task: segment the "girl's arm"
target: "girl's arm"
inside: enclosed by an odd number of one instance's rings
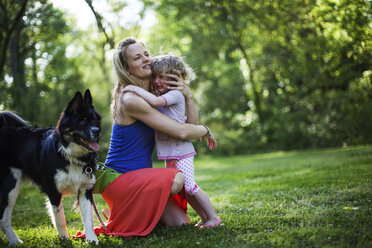
[[[127,92],[130,91],[135,93],[136,94],[141,97],[154,108],[159,107],[167,106],[167,104],[166,100],[162,97],[160,96],[158,97],[154,95],[140,87],[132,85],[129,85],[124,88],[123,92]]]
[[[192,124],[198,125],[199,123],[199,119],[198,110],[193,98],[192,94],[188,97],[185,96],[186,112],[186,122]],[[186,87],[188,88],[187,85]]]
[[[176,121],[169,118],[150,106],[145,100],[138,96],[133,94],[125,94],[122,98],[122,106],[125,113],[132,118],[139,120],[158,131],[165,133],[175,138],[182,140],[187,140],[204,137],[209,133],[206,127],[201,125],[195,125],[186,123],[184,124],[179,123]],[[218,145],[216,143],[214,146]]]

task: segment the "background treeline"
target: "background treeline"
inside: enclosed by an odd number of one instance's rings
[[[121,39],[130,36],[138,37],[146,43],[154,55],[172,52],[183,57],[195,70],[198,77],[191,85],[200,111],[201,122],[210,126],[218,138],[219,148],[213,153],[224,155],[283,149],[283,150],[350,145],[370,143],[372,139],[371,24],[371,0],[270,0],[265,1],[245,0],[216,0],[212,1],[186,0],[169,0],[143,1],[142,17],[150,10],[156,15],[157,21],[151,28],[145,29],[138,22],[129,20],[124,24],[121,10],[126,7],[125,1],[113,0],[107,1],[112,17],[110,23],[94,7],[94,1],[86,0],[86,7],[96,14],[96,23],[84,30],[79,29],[74,18],[55,8],[50,1],[20,0],[0,0],[0,109],[13,110],[32,123],[39,126],[55,125],[59,115],[76,90],[91,89],[96,107],[103,117],[103,129],[101,158],[106,155],[111,129],[111,120],[109,109],[113,84],[111,60],[112,50]],[[206,145],[194,142],[200,153],[206,152]]]

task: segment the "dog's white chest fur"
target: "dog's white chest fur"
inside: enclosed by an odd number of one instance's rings
[[[64,196],[72,194],[78,194],[80,190],[82,192],[93,187],[96,181],[94,174],[88,175],[83,172],[83,168],[85,164],[77,159],[74,159],[74,157],[82,156],[87,153],[87,149],[76,144],[72,142],[67,148],[60,145],[59,150],[65,158],[69,160],[70,164],[66,171],[64,170],[58,170],[54,178],[58,191],[62,193]]]
[[[55,176],[55,180],[58,191],[62,193],[64,196],[72,194],[78,194],[79,192],[83,192],[87,189],[89,189],[93,187],[95,183],[96,179],[93,174],[90,176],[84,173],[81,166],[77,166],[71,163],[67,172],[64,170],[58,170]]]

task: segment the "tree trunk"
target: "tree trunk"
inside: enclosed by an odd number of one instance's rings
[[[13,108],[18,107],[17,110],[24,114],[25,108],[24,100],[26,95],[26,90],[24,66],[24,62],[21,57],[19,51],[19,36],[21,31],[23,27],[22,22],[19,22],[15,29],[14,34],[10,40],[9,44],[10,56],[10,65],[11,73],[13,78],[13,82],[11,90],[14,101],[13,104]]]
[[[3,78],[3,72],[6,60],[7,51],[10,39],[15,31],[16,28],[25,12],[28,0],[23,0],[22,4],[19,11],[18,11],[16,16],[12,21],[9,16],[12,13],[9,13],[9,9],[7,9],[3,1],[4,0],[0,0],[0,7],[3,13],[4,20],[1,26],[1,31],[5,34],[5,38],[1,44],[0,52],[1,50],[0,61],[0,78]]]

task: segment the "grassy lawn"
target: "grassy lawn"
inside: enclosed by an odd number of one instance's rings
[[[209,196],[224,224],[219,228],[200,230],[192,225],[175,228],[158,227],[148,236],[128,239],[99,236],[100,247],[372,247],[372,146],[348,148],[284,152],[217,158],[200,158],[196,160],[196,172],[197,182]],[[12,221],[14,230],[25,243],[18,247],[89,247],[82,240],[60,241],[50,221],[44,206],[44,197],[31,185],[25,184],[22,188],[15,207]],[[64,198],[64,205],[68,231],[71,236],[83,228],[79,212],[72,211],[73,197]],[[105,204],[101,197],[96,195],[95,199],[99,209],[105,208]],[[199,219],[194,210],[189,210],[191,220],[194,225]],[[0,239],[0,247],[7,246],[7,240],[3,235]]]

